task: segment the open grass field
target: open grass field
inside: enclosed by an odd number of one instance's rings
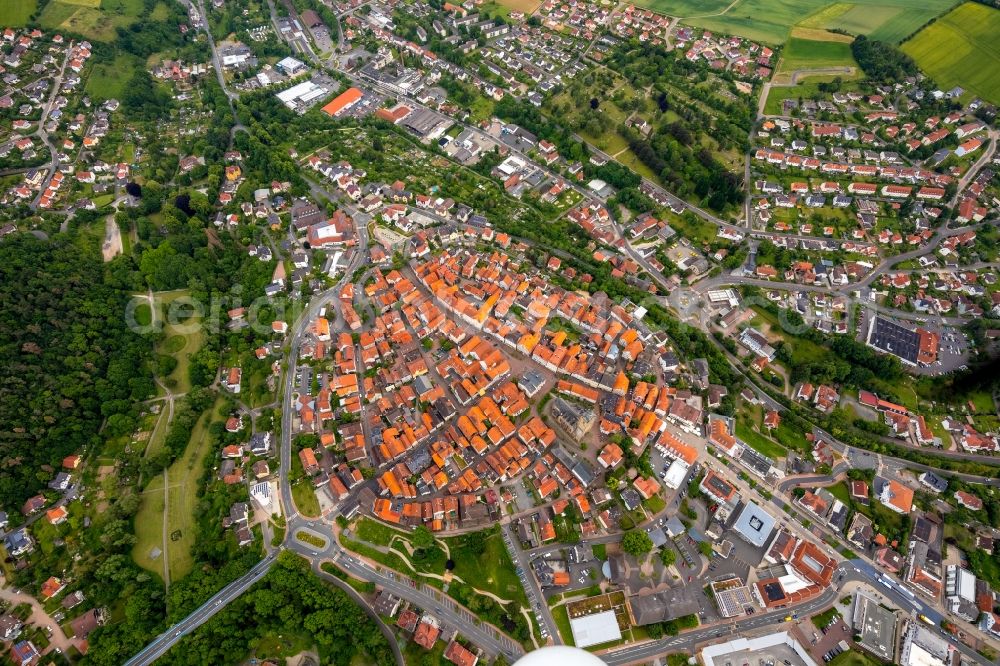
[[[916,61],[920,68],[936,81],[944,89],[959,86],[993,103],[1000,103],[1000,11],[977,3],[968,2],[961,5],[921,31],[912,39],[903,44],[902,49]]]
[[[464,546],[464,537],[455,537],[444,540],[450,549],[452,560],[456,563],[453,573],[475,588],[493,593],[504,599],[509,599],[518,603],[523,607],[529,607],[528,600],[515,572],[515,568],[499,532],[495,530],[483,539],[485,547],[481,555]]]
[[[207,434],[212,421],[225,419],[226,414],[220,411],[225,403],[220,398],[196,423],[184,452],[168,469],[166,474],[161,474],[151,480],[144,491],[135,522],[136,543],[133,549],[133,559],[142,567],[162,577],[164,569],[163,554],[154,559],[149,555],[155,550],[163,550],[164,520],[166,524],[168,565],[171,581],[177,580],[189,573],[193,565],[191,550],[194,544],[195,534],[194,522],[197,499],[197,486],[203,475],[211,441]],[[170,485],[164,493],[165,478]]]
[[[36,0],[0,0],[0,15],[4,26],[14,27],[18,27],[26,25],[37,6]]]
[[[96,64],[92,69],[85,85],[85,90],[93,99],[102,100],[114,98],[120,99],[124,92],[127,84],[136,68],[142,63],[139,59],[127,54],[118,53],[112,62]]]
[[[171,540],[169,544],[169,563],[171,580],[176,580],[189,573],[194,563],[191,553],[195,538],[195,514],[198,485],[203,476],[211,443],[208,433],[209,426],[214,422],[224,420],[228,414],[221,411],[225,403],[220,397],[209,411],[203,414],[192,431],[190,439],[184,453],[168,470],[169,487],[167,511],[167,532]]]
[[[796,70],[829,68],[834,67],[858,67],[852,54],[850,41],[843,41],[844,36],[815,29],[802,29],[796,28],[796,33],[789,40],[782,54],[778,74],[786,73],[790,74]],[[821,37],[826,35],[838,38],[838,41],[813,39],[799,36],[799,31],[819,32]]]
[[[320,516],[321,510],[315,490],[310,479],[302,479],[291,486],[293,500],[299,512],[304,516],[308,518],[315,518]]]
[[[853,650],[847,650],[838,655],[829,662],[830,666],[876,666],[879,662],[870,658],[866,654]]]
[[[169,376],[161,379],[173,392],[182,393],[190,391],[189,365],[191,356],[199,350],[204,342],[205,334],[201,326],[199,316],[184,317],[185,311],[181,306],[189,295],[187,290],[155,293],[154,297],[158,311],[157,320],[163,323],[164,337],[157,347],[157,353],[172,355],[177,361],[176,368]]]
[[[161,474],[151,480],[143,492],[139,509],[135,517],[134,531],[136,536],[136,541],[132,553],[133,558],[139,566],[162,578],[164,571],[162,548],[163,544],[163,525],[165,501],[163,489],[164,476]],[[158,552],[157,558],[152,557],[152,552]]]
[[[512,11],[520,11],[528,15],[534,12],[541,4],[541,0],[494,0],[496,4],[507,8]]]
[[[799,100],[799,98],[808,99],[816,98],[821,95],[818,87],[820,83],[833,81],[834,76],[818,76],[809,78],[805,83],[800,80],[799,85],[791,86],[771,86],[764,108],[764,114],[773,115],[781,114],[783,101],[787,99]],[[840,90],[844,91],[852,89],[846,85]]]
[[[812,28],[844,30],[852,34],[865,34],[872,38],[896,43],[910,35],[928,21],[946,11],[953,5],[953,0],[878,0],[871,4],[832,2],[828,0],[708,0],[640,0],[638,4],[669,15],[683,17],[683,23],[719,32],[734,34],[775,45],[785,43],[795,25]]]
[[[76,32],[94,41],[111,42],[117,37],[117,27],[126,27],[134,23],[144,10],[143,0],[52,0],[44,8],[39,18],[40,27],[50,30]]]
[[[785,448],[762,434],[752,429],[750,425],[737,420],[736,429],[736,436],[759,453],[774,460],[785,457],[788,454]]]

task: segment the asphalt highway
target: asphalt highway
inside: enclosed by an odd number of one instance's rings
[[[125,662],[125,666],[145,666],[154,662],[169,650],[186,635],[207,621],[229,603],[238,597],[266,575],[276,560],[280,551],[274,550],[256,565],[243,577],[229,584],[188,616],[162,633],[141,651]]]

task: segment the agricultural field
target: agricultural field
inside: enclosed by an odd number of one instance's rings
[[[1000,42],[996,39],[1000,32],[1000,11],[977,3],[969,2],[961,5],[921,31],[914,38],[902,44],[902,49],[916,61],[919,67],[944,89],[958,86],[993,103],[1000,103]]]
[[[74,32],[96,41],[109,42],[115,40],[117,27],[127,27],[133,23],[142,15],[144,8],[143,0],[51,0],[44,8],[38,20],[42,28],[58,31]]]
[[[908,0],[881,0],[873,4],[835,3],[825,7],[799,23],[799,27],[841,31],[854,35],[864,34],[873,39],[893,43],[899,43],[929,21],[950,8],[953,4],[946,0],[933,0],[919,3]]]
[[[3,18],[3,23],[5,26],[18,27],[26,25],[38,6],[36,0],[0,0],[0,14]]]
[[[833,39],[825,39],[819,40],[793,34],[783,50],[777,74],[785,74],[790,77],[792,73],[798,70],[808,70],[849,67],[857,71],[858,66],[852,55],[850,40],[846,36],[818,31],[823,36],[828,36]]]
[[[853,34],[865,34],[874,39],[897,43],[918,29],[928,21],[946,11],[953,3],[949,0],[879,0],[873,4],[832,3],[827,0],[710,0],[703,2],[696,0],[641,0],[638,4],[668,15],[682,17],[683,23],[723,33],[735,34],[774,45],[781,45],[788,39],[794,26],[823,29],[838,29]]]
[[[488,5],[495,5],[500,13],[506,16],[512,11],[522,11],[525,15],[529,15],[536,11],[541,4],[541,0],[494,0]],[[495,15],[497,11],[489,11],[490,15]]]

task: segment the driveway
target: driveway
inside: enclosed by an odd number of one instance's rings
[[[2,587],[0,591],[0,598],[14,606],[26,603],[31,606],[32,612],[27,621],[41,628],[51,627],[52,631],[49,637],[50,646],[58,648],[64,653],[75,644],[65,634],[61,627],[45,611],[37,600],[32,596],[22,593],[16,593],[10,587]]]

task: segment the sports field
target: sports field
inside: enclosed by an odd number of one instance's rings
[[[937,84],[944,89],[958,86],[993,103],[1000,103],[1000,20],[1000,11],[977,3],[967,2],[942,17],[902,45],[903,51],[912,56],[921,69],[934,79]]]
[[[684,23],[719,32],[734,34],[775,45],[784,44],[795,25],[812,28],[843,30],[852,34],[865,34],[872,38],[895,43],[907,37],[931,19],[948,10],[953,4],[953,0],[877,0],[871,4],[836,2],[823,0],[639,0],[638,4],[668,15],[682,17]]]

